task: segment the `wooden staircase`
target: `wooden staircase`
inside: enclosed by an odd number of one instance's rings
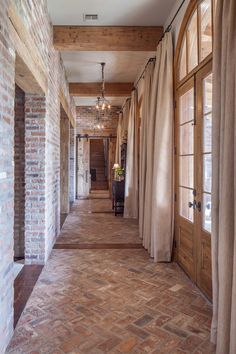
[[[108,188],[108,183],[107,178],[105,174],[106,168],[103,140],[101,139],[93,139],[91,140],[90,141],[90,168],[92,177],[91,182],[91,189],[94,190],[107,190]],[[93,180],[93,171],[95,171],[96,179],[97,180]]]

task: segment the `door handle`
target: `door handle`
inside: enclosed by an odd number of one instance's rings
[[[196,203],[196,210],[197,208],[200,213],[201,211],[201,202],[200,201]]]
[[[192,208],[192,206],[194,210],[196,207],[196,200],[192,201],[194,202],[189,202],[188,204],[189,208]]]

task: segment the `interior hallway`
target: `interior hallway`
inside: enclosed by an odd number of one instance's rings
[[[43,270],[16,328],[14,335],[6,353],[25,354],[34,354],[91,353],[95,354],[106,353],[154,353],[158,354],[165,353],[203,353],[207,354],[214,353],[214,346],[208,341],[211,321],[211,307],[203,297],[200,292],[175,263],[168,264],[154,263],[140,244],[137,221],[126,220],[111,213],[111,201],[107,199],[95,199],[77,201],[66,220],[60,235],[49,259]],[[83,249],[68,249],[77,247]]]

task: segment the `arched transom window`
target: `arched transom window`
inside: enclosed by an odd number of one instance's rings
[[[213,10],[215,7],[215,1],[211,0],[205,0],[197,2],[195,9],[189,19],[182,38],[182,44],[180,52],[178,67],[178,81],[180,81],[186,77],[190,73],[200,64],[212,53],[213,37]]]

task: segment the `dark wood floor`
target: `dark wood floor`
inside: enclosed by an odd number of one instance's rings
[[[25,265],[14,281],[14,326],[15,328],[18,321],[31,294],[34,287],[43,268],[43,266],[39,265]]]

